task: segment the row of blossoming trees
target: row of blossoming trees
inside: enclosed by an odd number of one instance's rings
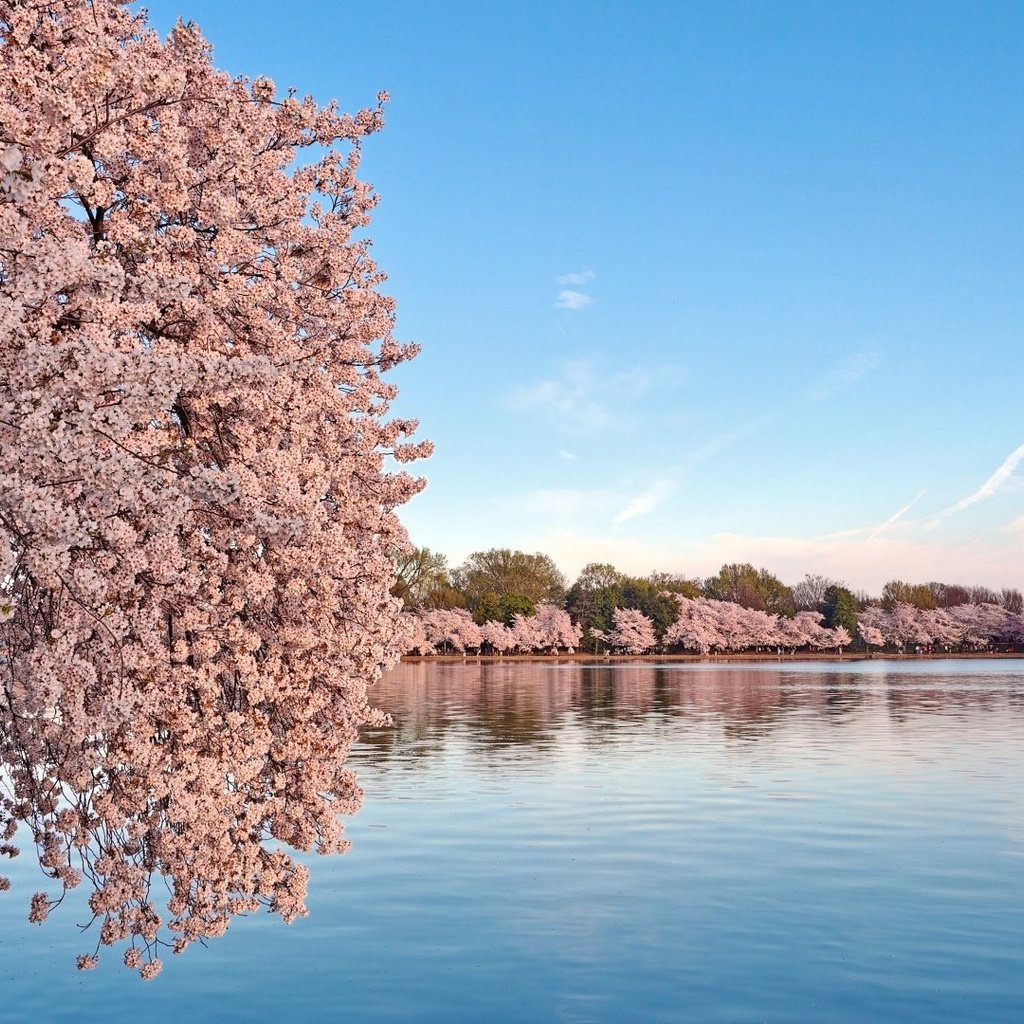
[[[637,608],[614,608],[612,629],[591,631],[590,638],[596,650],[638,655],[656,650],[677,649],[705,654],[771,648],[843,648],[853,641],[845,627],[826,628],[817,612],[800,612],[792,619],[724,601],[673,595],[678,607],[677,617],[659,640],[653,619]],[[492,619],[478,625],[467,609],[423,609],[406,614],[407,650],[416,655],[475,652],[489,654],[573,652],[580,645],[584,627],[572,621],[567,611],[548,605],[541,605],[532,617],[516,613],[510,626]]]
[[[858,616],[858,632],[867,646],[888,646],[904,650],[920,647],[949,651],[958,650],[983,650],[995,644],[1024,645],[1024,615],[994,603],[964,604],[944,608],[922,609],[901,601],[888,611],[878,605],[866,607]]]
[[[975,650],[995,644],[1021,644],[1024,596],[1017,590],[932,582],[919,584],[890,579],[878,597],[853,592],[840,581],[812,574],[790,587],[768,571],[746,563],[726,564],[714,575],[703,580],[661,572],[635,578],[603,563],[587,564],[571,587],[549,556],[502,549],[474,552],[463,565],[450,570],[443,555],[416,547],[397,556],[394,595],[402,600],[407,615],[405,651],[417,654],[442,653],[528,654],[581,649],[595,653],[689,652],[711,654],[756,650],[807,651],[844,648],[852,644],[859,648]]]
[[[855,637],[845,626],[827,627],[820,613],[802,610],[792,617],[744,607],[736,602],[674,595],[678,615],[659,639],[653,619],[637,609],[615,608],[611,630],[590,630],[594,649],[632,655],[671,651],[710,654],[773,650],[781,652],[841,650],[855,642]],[[493,619],[478,624],[467,609],[418,609],[404,614],[407,652],[416,655],[467,653],[493,654],[572,653],[580,646],[584,630],[564,609],[541,604],[534,615],[515,614],[510,625]],[[983,650],[997,643],[1024,644],[1024,615],[993,603],[965,604],[948,608],[920,609],[904,602],[889,609],[871,605],[858,614],[856,640],[868,649],[890,647],[897,649]]]

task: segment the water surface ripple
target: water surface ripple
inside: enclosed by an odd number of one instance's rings
[[[262,916],[237,922],[226,937],[169,964],[159,981],[145,988],[115,965],[78,977],[65,957],[78,940],[57,917],[33,931],[13,919],[10,893],[0,936],[0,1016],[70,1020],[85,1011],[111,1021],[177,1013],[218,1021],[340,1019],[356,1021],[523,1022],[1021,1022],[1024,1012],[1024,672],[1013,662],[876,663],[581,666],[508,664],[402,665],[374,689],[374,702],[394,714],[395,728],[368,733],[354,754],[367,802],[348,827],[354,850],[344,858],[311,858],[310,918],[286,928]]]

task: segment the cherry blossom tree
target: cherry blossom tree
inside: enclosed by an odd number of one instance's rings
[[[721,649],[725,651],[736,651],[743,645],[746,635],[744,619],[745,608],[732,600],[715,600],[711,607],[715,620],[716,630],[721,638]]]
[[[889,610],[872,605],[860,614],[858,631],[868,646],[886,643],[905,649],[908,644],[934,646],[947,650],[982,650],[998,642],[1018,643],[1024,638],[1024,626],[1021,616],[994,602],[966,603],[929,609],[918,608],[905,602],[898,602]]]
[[[725,640],[720,630],[716,608],[722,602],[704,598],[691,599],[681,595],[674,595],[679,609],[676,620],[667,629],[664,638],[666,644],[705,654],[717,649],[725,649]]]
[[[537,649],[557,651],[561,649],[572,653],[579,644],[582,636],[582,626],[573,623],[567,611],[550,604],[540,604],[533,618],[534,624],[540,642]]]
[[[845,626],[840,625],[832,628],[829,632],[832,634],[830,646],[834,646],[841,654],[844,647],[848,647],[852,641],[852,636]]]
[[[907,644],[928,644],[932,638],[925,625],[921,610],[906,602],[898,601],[889,611],[884,620],[883,630],[887,643],[905,650]]]
[[[439,648],[460,652],[485,646],[494,653],[501,654],[514,650],[524,653],[565,650],[572,652],[580,640],[581,628],[573,624],[567,612],[552,605],[541,605],[535,615],[515,614],[511,628],[496,620],[488,620],[478,626],[467,609],[422,609],[414,616],[421,624],[423,643],[416,627],[407,629],[406,652],[413,654],[433,653]]]
[[[858,632],[869,653],[872,646],[881,647],[885,644],[884,632],[879,628],[864,621],[859,621],[858,626]]]
[[[794,624],[799,635],[804,642],[800,645],[820,650],[835,645],[832,632],[823,625],[823,617],[820,613],[812,611],[803,611],[797,613],[794,619]]]
[[[613,648],[629,654],[643,654],[652,649],[657,642],[653,621],[640,610],[616,608],[613,613],[613,627],[604,639]]]
[[[535,616],[518,613],[513,616],[510,628],[514,643],[514,648],[521,653],[531,653],[542,648],[545,641],[545,636],[539,628]]]
[[[744,618],[747,630],[746,647],[759,649],[777,646],[778,642],[778,627],[780,616],[755,609],[746,609]]]
[[[1013,612],[1007,624],[1005,635],[1005,641],[1019,645],[1024,644],[1024,613],[1017,612]]]
[[[806,633],[800,621],[794,618],[783,617],[778,620],[775,636],[777,645],[782,648],[788,648],[792,654],[807,643]]]
[[[949,609],[941,606],[935,609],[923,610],[919,613],[924,631],[929,635],[929,643],[937,646],[947,651],[961,643],[961,631],[954,616]]]
[[[885,612],[879,605],[870,605],[861,611],[858,617],[858,633],[870,653],[870,647],[875,646],[881,648],[886,643]]]
[[[421,615],[409,612],[403,612],[400,618],[400,624],[403,630],[403,648],[407,654],[425,655],[434,653],[434,647],[428,638],[426,625]]]
[[[179,24],[163,43],[125,3],[114,0],[0,1],[0,783],[0,831],[7,845],[25,821],[52,887],[31,898],[30,919],[41,921],[69,887],[87,881],[98,942],[78,963],[94,967],[100,946],[127,944],[123,962],[150,978],[160,969],[159,951],[222,933],[233,915],[264,905],[289,920],[304,912],[306,871],[279,846],[337,852],[346,846],[337,814],[356,810],[361,794],[344,758],[360,726],[381,720],[368,704],[366,687],[402,652],[392,557],[408,543],[394,512],[421,484],[394,465],[427,454],[429,446],[408,441],[416,423],[387,417],[395,389],[383,375],[417,350],[392,338],[393,309],[362,233],[376,199],[357,174],[362,140],[383,125],[380,106],[350,115],[279,90],[267,78],[233,79],[212,67],[210,48],[195,27]]]
[[[462,653],[469,649],[478,649],[483,642],[484,638],[481,629],[474,621],[470,612],[462,607],[455,609],[429,609],[421,612],[427,640],[434,649]]]
[[[1011,622],[1015,616],[996,603],[987,602],[976,604],[965,604],[948,609],[959,631],[963,645],[975,650],[987,648],[993,642],[1013,633]]]
[[[480,628],[483,643],[493,652],[500,655],[515,649],[516,644],[515,635],[513,631],[502,622],[494,620],[488,620]]]

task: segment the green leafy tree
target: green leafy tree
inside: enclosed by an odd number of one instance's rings
[[[716,576],[705,580],[704,587],[705,596],[717,600],[734,602],[744,607],[791,617],[795,612],[793,591],[775,576],[764,569],[759,570],[749,563],[733,563],[724,565]]]
[[[506,594],[500,595],[492,591],[488,591],[481,596],[473,611],[474,620],[479,624],[489,621],[499,621],[507,625],[511,625],[515,615],[520,614],[527,617],[534,615],[536,611],[536,604],[527,597],[517,594]]]
[[[947,608],[970,603],[970,588],[957,584],[947,584],[933,580],[927,584],[935,599],[937,608]]]
[[[653,622],[659,641],[678,614],[678,606],[669,594],[679,593],[689,597],[701,596],[700,582],[664,573],[653,573],[647,577],[634,577],[623,574],[607,563],[590,563],[582,571],[568,592],[566,599],[566,608],[575,621],[584,628],[584,646],[588,646],[590,636],[595,629],[606,632],[614,627],[614,612],[616,608],[642,611]]]
[[[703,585],[701,580],[688,578],[684,576],[661,572],[653,572],[646,578],[650,583],[657,587],[659,591],[677,594],[692,599],[703,596]]]
[[[675,600],[670,596],[656,583],[647,578],[632,578],[628,577],[623,580],[620,608],[639,610],[652,621],[659,642],[668,628],[675,620],[678,613],[678,606]]]
[[[566,595],[565,606],[573,620],[584,628],[583,645],[587,646],[593,630],[609,631],[612,627],[614,609],[621,605],[624,576],[608,563],[589,563],[582,571]]]
[[[462,592],[467,607],[475,613],[487,595],[495,595],[499,601],[513,597],[524,600],[532,609],[536,604],[544,602],[561,605],[565,596],[565,579],[550,557],[541,553],[529,554],[508,549],[492,549],[471,554],[465,563],[451,573],[454,586]],[[512,607],[506,600],[506,607]]]
[[[416,606],[429,606],[428,600],[433,592],[444,590],[450,586],[446,556],[424,547],[415,547],[394,557],[396,578],[391,590],[393,595],[400,598],[406,608]]]
[[[832,584],[824,591],[822,609],[825,619],[825,625],[830,628],[844,627],[849,633],[851,637],[857,635],[857,624],[858,602],[854,594],[847,588],[839,584]]]
[[[927,584],[909,584],[900,580],[891,580],[883,587],[881,603],[885,610],[891,610],[898,604],[907,604],[920,609],[933,609],[939,606],[936,595],[931,586]]]
[[[429,609],[442,609],[449,610],[467,607],[465,595],[448,581],[433,587],[428,591],[422,603],[423,607]]]

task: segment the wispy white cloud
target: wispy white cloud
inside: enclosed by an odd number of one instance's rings
[[[515,410],[539,412],[552,418],[564,429],[576,432],[586,432],[609,425],[624,406],[645,394],[651,388],[652,376],[648,370],[636,368],[612,373],[599,371],[591,359],[575,359],[563,364],[561,377],[554,379],[545,379],[513,392],[508,400]]]
[[[627,503],[613,518],[613,523],[619,525],[630,520],[653,511],[675,488],[675,484],[669,480],[659,480],[643,491],[633,496]]]
[[[1018,466],[1024,458],[1024,443],[1016,448],[984,482],[977,490],[961,499],[937,515],[929,525],[933,527],[947,517],[966,509],[993,496],[1010,480]]]
[[[525,511],[543,516],[576,520],[589,513],[599,512],[608,508],[612,501],[611,493],[603,489],[587,489],[555,488],[536,490],[528,493],[515,502]]]
[[[600,378],[596,375],[590,362],[586,360],[575,360],[565,364],[562,378],[541,380],[517,391],[510,398],[512,407],[519,410],[539,411],[551,417],[569,429],[587,430],[604,426],[611,418],[600,384]]]
[[[808,396],[817,401],[827,399],[840,391],[858,382],[877,368],[881,363],[881,355],[873,351],[861,351],[847,355],[837,367],[813,384],[808,390]]]
[[[588,268],[578,272],[572,272],[558,276],[555,280],[557,284],[564,285],[572,285],[577,286],[586,285],[594,279],[595,275],[593,270]]]
[[[901,508],[873,530],[867,538],[869,541],[874,539],[894,526],[920,499],[926,493],[923,488],[910,502]]]
[[[560,449],[558,453],[559,457],[567,461],[572,461],[576,459],[576,455],[574,453],[564,449]]]
[[[556,284],[569,287],[564,287],[559,291],[555,303],[557,309],[580,310],[592,304],[593,300],[591,295],[577,289],[590,283],[596,277],[593,270],[587,268],[580,271],[566,273],[555,278]]]
[[[591,296],[581,292],[569,289],[563,289],[558,294],[556,301],[556,307],[561,309],[578,310],[592,304],[593,300]]]

